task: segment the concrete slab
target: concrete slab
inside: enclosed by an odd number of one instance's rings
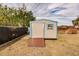
[[[29,39],[28,46],[31,47],[45,47],[45,40],[41,38],[31,38],[33,39]]]

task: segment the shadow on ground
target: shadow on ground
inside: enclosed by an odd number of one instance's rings
[[[16,38],[10,41],[0,45],[0,51],[1,51],[8,47],[9,46],[10,46],[18,41],[20,41],[18,40],[25,36],[26,35],[22,35],[22,36]]]

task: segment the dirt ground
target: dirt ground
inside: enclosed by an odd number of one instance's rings
[[[37,56],[35,55],[40,56],[79,56],[79,34],[58,34],[58,39],[56,40],[45,40],[46,46],[47,47],[28,47],[28,41],[29,37],[26,35],[20,39],[15,41],[12,41],[15,43],[6,44],[0,47],[0,55],[2,56],[6,55],[7,56],[27,56],[25,55],[30,56]]]

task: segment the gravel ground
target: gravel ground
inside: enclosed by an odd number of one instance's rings
[[[58,39],[56,40],[45,40],[46,47],[28,47],[28,42],[29,36],[27,36],[27,35],[23,37],[18,40],[14,41],[14,43],[7,44],[4,46],[0,47],[0,55],[3,56],[68,56],[66,55],[71,56],[79,56],[79,34],[58,34]]]

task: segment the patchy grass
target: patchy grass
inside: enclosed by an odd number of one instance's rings
[[[48,56],[53,56],[51,55],[58,56],[56,55],[61,56],[67,56],[68,55],[73,56],[71,55],[76,56],[78,56],[79,54],[79,34],[58,34],[58,39],[56,40],[45,40],[46,46],[47,47],[28,47],[28,41],[29,37],[27,36],[25,36],[19,40],[14,43],[9,45],[10,46],[5,47],[7,46],[1,47],[0,51],[0,55],[14,55],[12,56],[18,55],[16,56],[20,55],[22,56],[23,55],[32,55],[37,56],[35,55],[40,55],[45,56],[43,55]]]

